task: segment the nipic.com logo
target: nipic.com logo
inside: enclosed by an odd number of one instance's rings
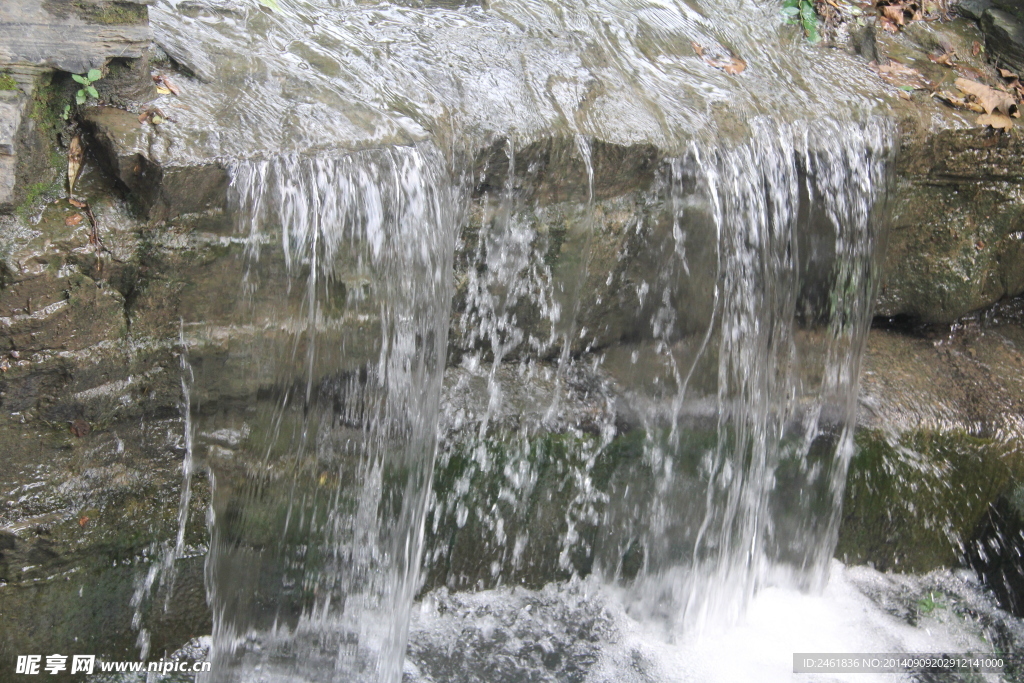
[[[86,674],[116,672],[185,673],[210,672],[211,663],[203,661],[163,660],[150,662],[130,661],[121,661],[109,662],[100,660],[94,655],[70,655],[53,654],[51,655],[18,655],[16,659],[15,673],[25,675],[55,675],[61,673]]]

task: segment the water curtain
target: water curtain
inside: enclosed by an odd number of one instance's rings
[[[288,158],[240,163],[233,168],[233,192],[246,249],[240,318],[251,332],[245,355],[257,399],[243,411],[246,426],[235,448],[210,461],[214,484],[211,547],[207,564],[208,596],[214,615],[214,680],[396,680],[400,672],[409,611],[417,584],[424,506],[432,471],[451,293],[451,263],[460,197],[432,151],[406,147],[336,157]],[[213,416],[214,427],[224,429],[224,416]]]

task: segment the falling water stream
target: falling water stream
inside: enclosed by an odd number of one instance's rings
[[[422,585],[480,589],[586,575],[616,591],[629,617],[687,634],[742,618],[756,593],[768,586],[822,590],[827,582],[854,425],[860,359],[870,321],[893,135],[880,90],[852,56],[819,53],[783,24],[775,1],[502,1],[473,5],[278,0],[276,9],[219,0],[158,0],[150,12],[160,46],[195,77],[180,97],[160,104],[174,126],[175,144],[155,138],[152,153],[168,162],[218,161],[230,171],[238,291],[225,291],[224,317],[184,326],[192,356],[213,348],[245,390],[223,391],[210,358],[189,365],[190,467],[206,466],[213,484],[206,582],[214,618],[211,681],[399,681],[414,601]],[[746,61],[744,72],[730,75],[708,63],[736,56]]]

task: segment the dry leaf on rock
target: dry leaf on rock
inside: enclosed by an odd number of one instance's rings
[[[920,4],[913,0],[878,0],[876,5],[880,15],[880,22],[885,30],[896,33],[909,22],[922,19],[923,17]]]
[[[157,86],[158,93],[163,94],[173,94],[176,96],[180,96],[180,89],[171,82],[167,77],[162,74],[153,75],[153,79]]]
[[[697,55],[703,59],[708,65],[722,70],[731,75],[735,75],[741,73],[746,69],[747,65],[745,61],[731,53],[719,58],[713,58],[707,55],[704,47],[695,42],[691,42],[691,45]]]
[[[74,135],[69,146],[67,157],[68,163],[68,189],[69,195],[72,195],[74,186],[81,172],[84,153],[79,135]]]
[[[948,92],[936,92],[934,96],[955,107],[968,109],[977,113],[985,113],[984,108],[979,104],[975,102],[971,102],[963,98],[958,97]]]
[[[1013,122],[1011,118],[1002,114],[996,113],[984,114],[978,117],[977,121],[978,125],[989,126],[995,129],[1002,129],[1008,131],[1013,128]]]
[[[1008,93],[1000,91],[972,80],[959,78],[955,82],[956,87],[965,93],[972,95],[985,110],[986,114],[998,112],[1007,116],[1019,116],[1018,108],[1014,97]]]
[[[875,62],[868,63],[869,68],[876,72],[882,80],[896,87],[918,89],[929,89],[932,85],[919,70],[906,66],[895,60],[890,60],[888,64],[880,65]]]
[[[1011,71],[1006,69],[1000,68],[998,71],[1002,77],[1008,81],[1008,86],[1014,90],[1015,90],[1018,97],[1024,99],[1024,83],[1022,83],[1018,75]]]
[[[82,214],[77,213],[70,216],[65,219],[65,225],[70,227],[75,226],[79,224],[84,220]]]
[[[929,53],[929,60],[934,63],[949,66],[953,66],[953,58],[956,52],[952,51],[948,51],[943,54],[938,56]]]
[[[77,200],[73,197],[68,196],[68,201],[71,205],[81,209],[86,207],[88,203]]]

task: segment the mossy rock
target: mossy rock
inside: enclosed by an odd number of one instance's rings
[[[1024,481],[1024,452],[1019,444],[990,438],[979,438],[962,431],[940,432],[910,431],[892,442],[880,430],[861,430],[856,436],[857,452],[850,465],[836,557],[849,564],[871,563],[881,571],[923,572],[960,564],[968,541],[992,504],[1014,481]]]
[[[967,552],[967,562],[982,578],[995,595],[1002,608],[1019,617],[1024,616],[1024,565],[1020,562],[1024,554],[1024,484],[1018,484],[999,498],[989,509],[968,545]]]

